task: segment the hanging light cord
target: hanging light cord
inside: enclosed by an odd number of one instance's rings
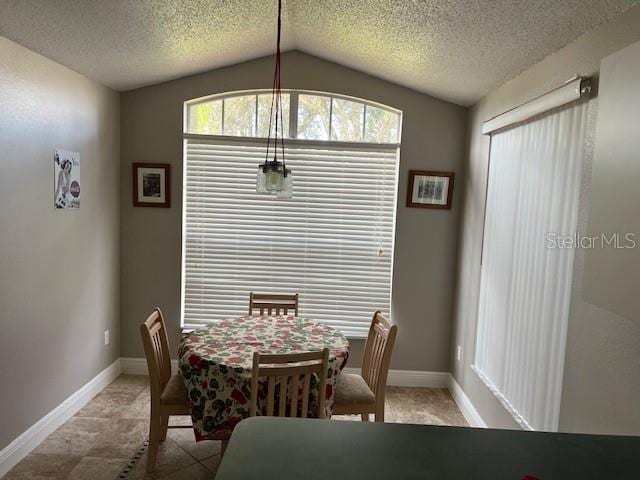
[[[284,147],[282,111],[281,82],[281,53],[280,49],[281,33],[281,20],[282,0],[278,0],[277,38],[276,59],[274,77],[272,89],[272,99],[270,111],[267,144],[267,149],[265,161],[265,168],[269,158],[271,139],[272,120],[274,119],[274,106],[275,108],[275,126],[274,153],[273,162],[277,164],[278,137],[280,137],[281,154],[283,166],[283,173],[286,177],[286,171]]]

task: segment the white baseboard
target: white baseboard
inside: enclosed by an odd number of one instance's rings
[[[449,384],[449,372],[443,372],[416,371],[408,370],[390,370],[389,372],[387,384],[391,386],[417,387],[432,388],[448,388]],[[122,374],[143,375],[148,375],[146,360],[143,358],[121,358]],[[343,370],[347,373],[361,373],[360,368],[350,368],[348,367]],[[176,374],[178,367],[178,363],[176,359],[171,360],[172,371]]]
[[[391,386],[408,387],[439,388],[448,388],[449,384],[449,372],[443,372],[422,371],[406,370],[396,370],[390,369],[388,374],[387,385]],[[343,369],[345,373],[362,373],[360,368],[347,368]]]
[[[432,388],[448,388],[449,384],[449,372],[438,372],[403,370],[390,370],[389,373],[387,384],[391,386],[417,387]],[[146,358],[121,357],[122,374],[141,375],[148,375]],[[176,359],[171,359],[172,370],[174,374],[178,372],[178,363]],[[360,368],[345,368],[345,373],[360,373]]]
[[[148,375],[147,363],[145,358],[125,357],[120,357],[121,366],[121,370],[123,374],[137,375]],[[171,359],[171,365],[173,374],[176,374],[178,370],[178,363],[177,359]]]
[[[487,424],[483,420],[468,397],[452,375],[449,374],[449,390],[456,403],[470,426],[482,428],[487,428]]]
[[[450,374],[446,372],[418,371],[410,370],[389,370],[388,379],[387,384],[391,386],[412,387],[437,388],[448,388],[450,384]],[[143,358],[121,357],[122,374],[148,375],[146,360]],[[344,369],[345,373],[361,373],[360,368],[350,368],[348,367]],[[171,359],[172,372],[176,373],[178,368],[177,359]]]
[[[103,389],[117,378],[121,372],[121,366],[120,359],[118,359],[88,382],[18,437],[0,452],[0,478],[4,475],[37,446],[49,435],[69,419]]]
[[[437,388],[448,388],[450,384],[450,374],[446,372],[418,371],[412,370],[391,370],[389,371],[387,384],[391,386],[412,387]],[[140,375],[148,375],[146,360],[145,358],[123,357],[120,360],[123,374]],[[348,367],[343,370],[347,373],[360,373],[362,369]],[[171,364],[174,375],[178,370],[178,360],[172,359]]]

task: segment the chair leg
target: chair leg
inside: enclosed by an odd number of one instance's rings
[[[376,409],[375,418],[375,422],[384,422],[385,417],[384,408],[384,404],[383,404],[377,408]]]
[[[167,430],[168,432],[169,415],[161,415],[160,420],[160,432],[159,438],[160,442],[164,442],[166,440]]]
[[[369,422],[369,415],[368,413],[364,413],[362,414],[361,415],[361,421],[364,422]]]
[[[150,427],[148,451],[147,466],[147,472],[151,473],[154,471],[160,440],[161,417],[152,409],[150,420]]]

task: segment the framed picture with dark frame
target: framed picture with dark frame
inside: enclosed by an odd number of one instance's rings
[[[409,181],[407,197],[407,207],[412,207],[438,209],[451,209],[454,180],[454,172],[443,172],[411,170],[409,173]]]
[[[142,163],[133,163],[133,202],[134,206],[145,207],[151,207],[170,208],[170,164]]]

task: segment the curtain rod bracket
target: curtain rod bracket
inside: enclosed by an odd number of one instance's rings
[[[584,78],[581,83],[580,86],[580,91],[581,95],[591,94],[592,88],[591,79],[589,78]]]

